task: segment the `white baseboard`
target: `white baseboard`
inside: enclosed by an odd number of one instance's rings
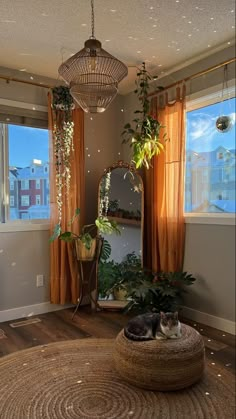
[[[181,314],[182,316],[195,321],[223,331],[234,335],[236,334],[236,323],[232,321],[222,318],[211,315],[207,313],[195,310],[185,306],[182,306]]]
[[[41,303],[28,306],[14,308],[6,310],[0,311],[0,323],[2,322],[14,320],[16,319],[30,317],[36,315],[60,310],[72,307],[74,306],[70,304],[62,305],[51,304],[50,302],[43,302],[45,303]]]

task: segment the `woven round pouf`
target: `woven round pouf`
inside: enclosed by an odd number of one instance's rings
[[[123,329],[118,335],[115,341],[114,354],[113,352],[116,370],[124,380],[131,384],[145,389],[161,391],[169,391],[183,389],[199,381],[204,372],[205,356],[204,344],[202,336],[193,328],[182,323],[182,334],[181,338],[173,339],[142,341],[133,341],[126,338]]]

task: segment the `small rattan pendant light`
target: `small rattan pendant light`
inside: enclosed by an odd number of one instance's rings
[[[115,97],[118,91],[118,83],[128,74],[128,70],[127,66],[104,50],[102,47],[101,42],[96,39],[94,35],[94,0],[91,0],[91,22],[92,34],[89,39],[85,41],[84,48],[60,65],[58,70],[59,74],[70,86],[70,92],[73,98],[85,112],[94,113],[100,113],[105,111],[108,106]]]

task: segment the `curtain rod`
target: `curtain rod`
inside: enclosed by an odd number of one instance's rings
[[[236,61],[236,58],[231,58],[233,59],[228,60],[217,65],[211,67],[207,69],[194,74],[181,80],[175,82],[165,87],[162,91],[170,88],[176,86],[176,85],[196,78],[213,71],[219,68],[228,64],[230,64]],[[41,83],[31,82],[33,81],[22,80],[17,78],[1,75],[0,74],[0,79],[6,80],[7,84],[11,81],[13,82],[17,82],[31,85],[44,88],[50,89],[56,86],[54,86]],[[161,92],[157,90],[149,94],[148,96],[152,96],[158,93],[160,93]]]
[[[17,78],[1,75],[0,74],[0,79],[6,80],[7,83],[12,82],[17,82],[25,84],[27,84],[39,87],[50,89],[54,87],[56,86],[54,86],[41,83],[38,83],[26,80],[22,80]]]
[[[236,58],[232,58],[232,59],[225,61],[217,65],[210,67],[207,69],[196,73],[181,80],[175,82],[165,87],[161,90],[157,90],[149,94],[148,96],[152,96],[162,92],[171,88],[177,85],[188,81],[199,77],[215,70],[224,66],[232,63],[236,61]]]

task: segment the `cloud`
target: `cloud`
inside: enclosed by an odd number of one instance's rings
[[[216,117],[212,118],[212,116],[204,113],[195,113],[193,117],[188,121],[188,134],[193,142],[200,139],[205,140],[207,139],[209,141],[213,139],[213,138],[217,133],[215,125]]]

